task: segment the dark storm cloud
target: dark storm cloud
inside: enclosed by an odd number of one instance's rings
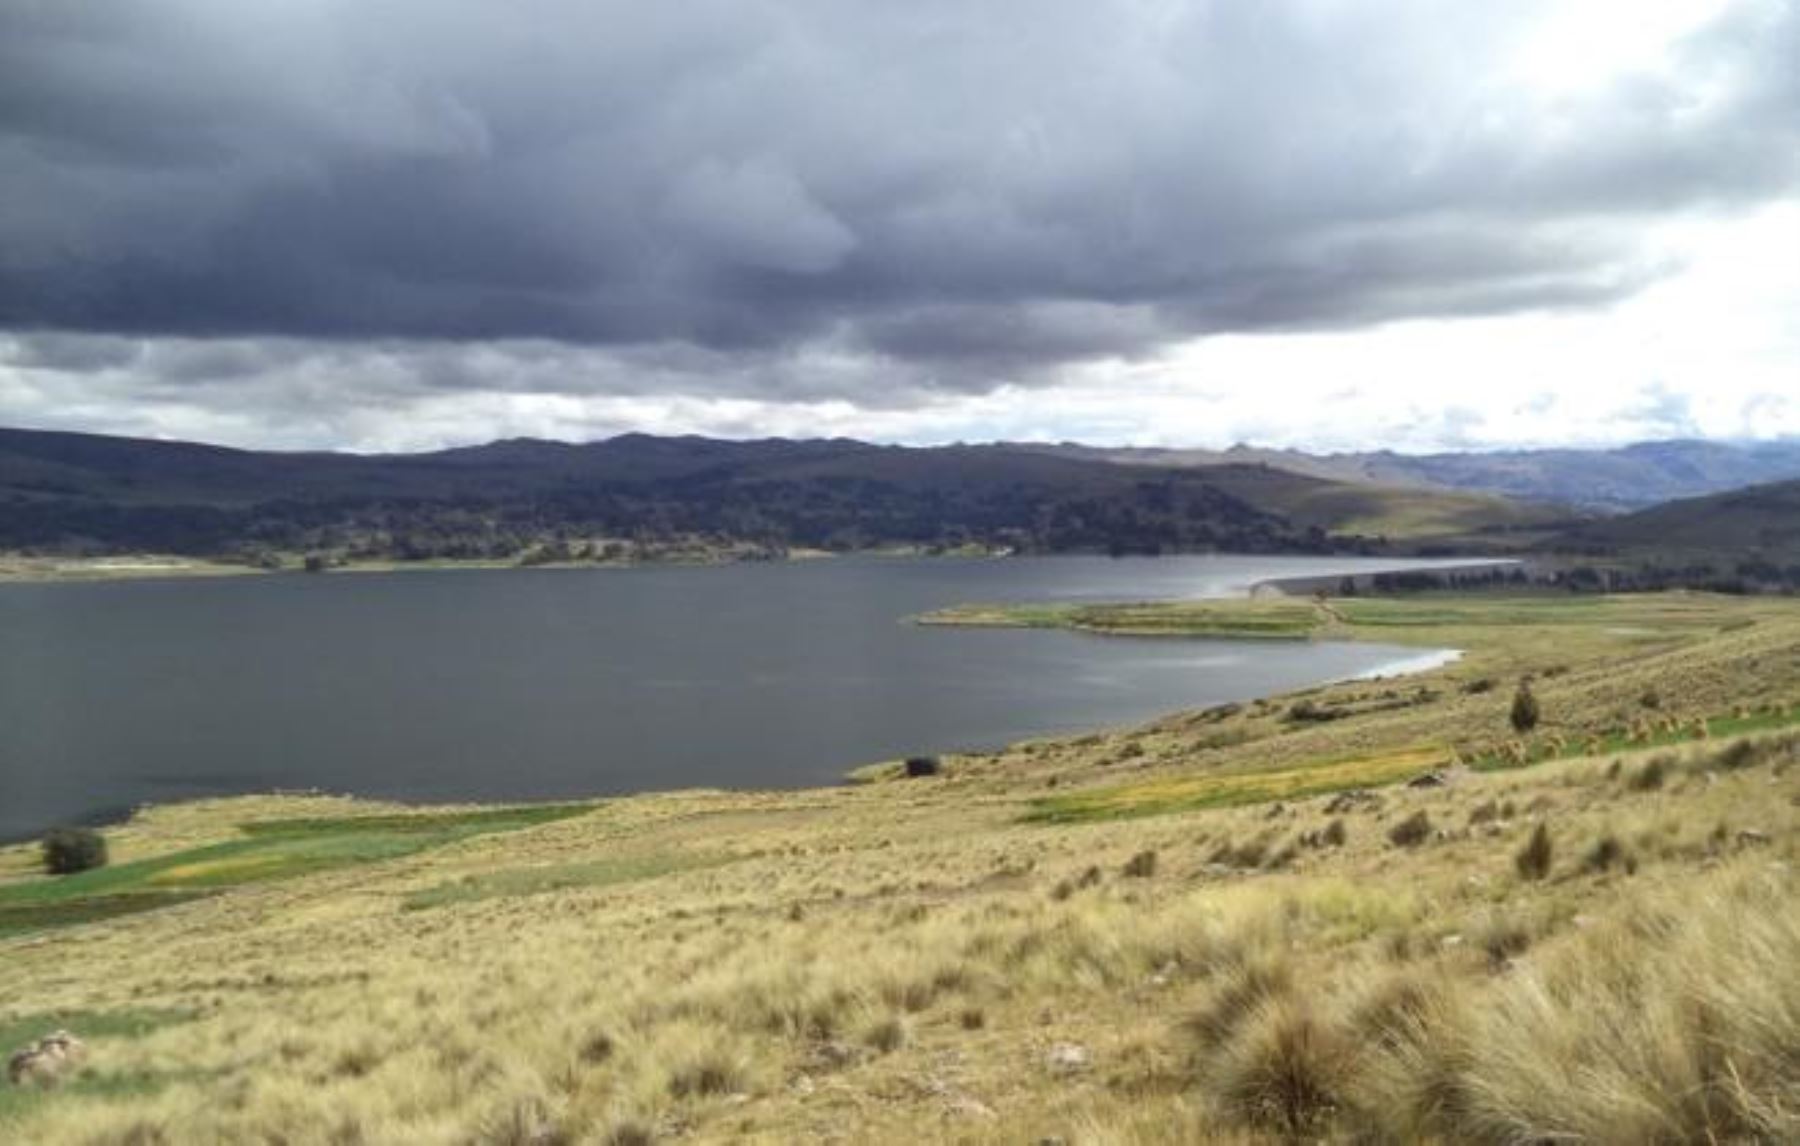
[[[264,348],[176,349],[148,372],[200,381],[257,374],[259,359],[324,354],[317,341],[409,340],[410,377],[425,387],[741,394],[784,397],[978,391],[1072,359],[1139,355],[1194,333],[1354,326],[1387,319],[1587,305],[1628,295],[1659,270],[1635,244],[1646,216],[1746,206],[1793,190],[1800,148],[1800,19],[1792,2],[1743,3],[1676,48],[1673,69],[1552,98],[1521,89],[1504,69],[1539,10],[1525,4],[769,2],[322,2],[13,0],[0,6],[0,325],[17,331],[300,340]],[[431,348],[495,339],[535,340],[497,366]],[[37,339],[30,353],[102,357],[135,350]],[[610,351],[605,367],[559,360],[556,342]]]

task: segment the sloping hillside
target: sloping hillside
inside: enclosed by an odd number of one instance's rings
[[[1412,455],[1386,451],[1322,454],[1238,446],[1223,451],[1022,444],[1015,448],[1130,464],[1161,466],[1199,466],[1260,464],[1336,482],[1458,490],[1606,512],[1629,511],[1672,500],[1800,477],[1800,441],[1738,442],[1677,440],[1639,443],[1616,449],[1542,449]]]
[[[1788,481],[1669,503],[1621,517],[1589,523],[1565,535],[1564,546],[1592,551],[1679,556],[1733,553],[1786,563],[1800,562],[1800,481]]]
[[[1034,551],[1160,552],[1185,550],[1306,551],[1451,541],[1542,524],[1555,514],[1464,494],[1341,485],[1256,464],[1195,468],[1128,465],[997,446],[897,447],[839,439],[734,441],[630,435],[583,445],[522,439],[416,455],[258,453],[203,445],[16,430],[0,432],[0,548],[89,553],[144,551],[223,557],[323,549],[365,559],[508,558],[535,553],[581,557],[619,541],[856,549],[881,546],[982,547]]]

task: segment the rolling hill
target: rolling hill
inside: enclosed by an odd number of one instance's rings
[[[1322,454],[1238,446],[1224,451],[1025,444],[1016,447],[1064,456],[1161,467],[1260,464],[1334,482],[1463,491],[1612,513],[1764,483],[1800,477],[1800,441],[1790,439],[1765,442],[1728,442],[1677,440],[1639,443],[1616,449],[1551,449],[1409,455],[1386,451]]]
[[[1569,549],[1607,554],[1656,555],[1681,559],[1724,553],[1742,554],[1746,559],[1800,566],[1800,480],[1755,486],[1716,495],[1675,501],[1627,515],[1586,523],[1570,531],[1561,541]]]
[[[602,541],[642,544],[674,541],[849,550],[888,546],[1005,548],[1022,551],[1146,552],[1225,549],[1253,552],[1517,544],[1519,531],[1541,530],[1562,515],[1488,496],[1335,482],[1264,465],[1147,466],[994,445],[907,448],[840,439],[739,441],[630,434],[585,445],[525,439],[419,454],[261,453],[198,444],[7,429],[0,432],[0,549],[87,553],[148,551],[238,557],[323,549],[366,559],[585,557]]]

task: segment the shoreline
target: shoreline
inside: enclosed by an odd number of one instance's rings
[[[929,551],[921,547],[901,546],[842,552],[797,547],[774,557],[724,550],[711,554],[641,560],[523,562],[516,558],[427,559],[414,561],[386,559],[347,562],[309,571],[300,562],[273,567],[164,554],[144,553],[92,558],[59,558],[0,553],[0,584],[81,584],[265,575],[314,575],[519,570],[605,570],[669,568],[706,568],[745,564],[793,564],[849,558],[884,560],[1006,560],[1038,558],[1107,556],[1098,552],[1024,554],[1008,551]],[[1391,567],[1357,572],[1269,578],[1233,587],[1236,593],[1252,596],[1260,592],[1294,595],[1334,587],[1348,576],[1363,584],[1383,573],[1469,571],[1530,563],[1524,558],[1483,558],[1451,559],[1395,555]],[[1319,553],[1242,554],[1218,551],[1157,554],[1168,559],[1255,556],[1369,560],[1367,553]],[[1455,565],[1434,564],[1454,559]]]

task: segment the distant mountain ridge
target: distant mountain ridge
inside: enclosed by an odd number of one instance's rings
[[[322,549],[358,556],[396,559],[586,555],[602,542],[724,544],[849,550],[885,546],[1127,552],[1232,549],[1249,552],[1379,551],[1396,542],[1419,547],[1493,547],[1558,522],[1563,513],[1461,492],[1344,483],[1260,464],[1155,467],[1004,445],[901,447],[838,439],[746,441],[630,434],[584,445],[521,438],[421,454],[264,453],[197,444],[42,431],[0,430],[0,548],[96,552],[142,550],[235,555]]]
[[[1702,559],[1719,552],[1754,555],[1764,561],[1800,567],[1800,480],[1791,480],[1669,502],[1626,515],[1589,522],[1572,528],[1561,540],[1570,551],[1606,554],[1625,552],[1654,552],[1678,559]]]
[[[1800,477],[1800,438],[1762,442],[1726,442],[1689,439],[1645,442],[1612,449],[1567,448],[1411,455],[1386,451],[1320,454],[1243,446],[1222,450],[1093,447],[1074,444],[1019,443],[1016,447],[1071,457],[1164,467],[1258,463],[1327,480],[1468,491],[1610,513],[1625,512],[1675,500]]]

